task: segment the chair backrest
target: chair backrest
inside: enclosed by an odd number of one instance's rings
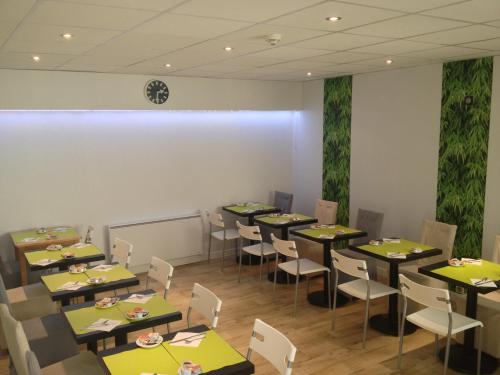
[[[16,375],[29,375],[26,359],[26,352],[30,350],[29,344],[24,331],[20,322],[19,322],[13,318],[5,304],[0,304],[0,319],[7,343],[9,354],[16,370]]]
[[[369,280],[369,275],[367,265],[365,260],[351,258],[343,255],[339,253],[334,250],[331,250],[332,264],[334,269],[345,273],[352,276],[360,279]]]
[[[8,296],[6,287],[2,276],[0,274],[0,303],[4,304],[8,307],[9,311],[10,313],[11,311],[11,305]]]
[[[285,213],[290,213],[291,211],[293,200],[293,194],[277,191],[275,191],[274,196],[274,207],[276,207],[280,209],[282,214]]]
[[[337,217],[338,203],[336,202],[319,199],[316,199],[315,210],[314,216],[318,220],[318,224],[332,225],[336,223]]]
[[[281,375],[290,375],[292,372],[292,367],[295,357],[297,349],[287,337],[277,330],[259,319],[256,319],[254,325],[247,355],[247,359],[250,360],[252,352],[255,351],[271,362]]]
[[[209,223],[212,225],[223,228],[225,227],[223,219],[222,214],[219,213],[206,211],[206,214],[208,218]]]
[[[210,321],[210,328],[215,329],[217,326],[221,308],[222,301],[211,291],[197,283],[195,283],[192,292],[192,296],[189,307],[187,315],[188,327],[192,326],[191,325],[191,315],[192,309],[200,313]]]
[[[152,279],[160,283],[164,288],[164,297],[166,300],[170,286],[173,274],[174,268],[171,264],[162,259],[152,256],[147,276],[146,283],[146,289],[149,284],[149,280]]]
[[[133,248],[132,244],[124,240],[115,237],[113,248],[111,250],[111,262],[117,262],[121,265],[128,269]]]
[[[31,375],[42,375],[42,371],[37,358],[34,352],[30,350],[29,349],[26,353],[26,360],[28,368],[28,374]]]
[[[238,221],[236,221],[236,225],[237,225],[240,236],[246,239],[256,241],[262,241],[262,236],[260,232],[260,227],[258,226],[247,226],[243,225]]]
[[[382,213],[367,210],[363,209],[359,209],[356,222],[356,228],[361,230],[367,233],[366,237],[359,238],[357,239],[353,239],[351,243],[353,245],[358,245],[363,244],[370,240],[375,240],[381,238],[381,231],[383,222],[384,214]]]
[[[452,311],[449,290],[430,287],[422,285],[411,280],[402,274],[399,275],[400,288],[404,298],[408,298],[422,305],[451,313]]]
[[[435,247],[440,249],[444,252],[439,258],[446,260],[452,257],[453,248],[457,227],[458,226],[425,219],[422,225],[420,242],[426,245]],[[435,263],[436,259],[434,256],[433,260]]]
[[[84,242],[90,244],[94,241],[93,240],[94,229],[92,225],[89,225],[87,231],[86,236]]]
[[[271,238],[273,245],[274,249],[279,253],[288,257],[295,258],[295,259],[299,258],[299,256],[296,245],[295,241],[282,240],[278,238],[272,233],[271,234]]]
[[[495,241],[492,254],[492,262],[500,263],[500,235],[496,235]]]

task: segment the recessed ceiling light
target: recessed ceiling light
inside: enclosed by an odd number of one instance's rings
[[[392,59],[388,59],[384,62],[388,65],[390,65],[394,62],[393,61]]]
[[[312,74],[312,72],[307,72],[307,76],[311,76]]]
[[[336,22],[342,19],[341,17],[335,16],[329,16],[331,17],[327,17],[326,20],[332,22]]]
[[[60,35],[62,36],[61,37],[66,40],[69,40],[74,36],[70,33],[64,33]]]
[[[234,50],[233,49],[231,46],[228,46],[224,47],[224,50],[229,52],[230,51]]]
[[[171,64],[167,63],[164,65],[166,68],[170,68],[171,66]]]
[[[32,57],[35,62],[39,62],[40,61],[40,57],[38,56],[34,56]]]

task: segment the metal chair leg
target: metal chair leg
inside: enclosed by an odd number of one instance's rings
[[[209,239],[208,254],[208,258],[207,262],[210,263],[211,248],[212,244],[212,236],[210,232]]]
[[[438,356],[439,354],[439,337],[436,333],[435,335],[435,355]]]
[[[365,317],[363,333],[363,345],[362,343],[363,350],[366,346],[366,339],[368,326],[369,310],[369,305],[370,301],[371,300],[367,299],[365,305]]]
[[[334,283],[334,296],[333,300],[332,317],[332,323],[331,328],[333,332],[335,330],[336,312],[336,307],[337,299],[338,287],[337,289],[338,283],[338,276],[336,272],[335,270]]]
[[[405,320],[406,318],[404,312],[401,318],[400,328],[399,337],[399,347],[397,363],[397,369],[400,370],[401,366],[401,361],[403,346],[403,342],[404,334],[403,334],[405,326]]]
[[[482,335],[483,327],[480,326],[479,329],[479,333],[477,347],[477,365],[476,374],[479,375],[480,375],[481,371],[481,367],[482,347]]]
[[[223,242],[222,255],[221,267],[221,271],[223,272],[224,266],[225,250],[225,246],[226,242],[224,238]]]
[[[294,315],[296,315],[297,305],[298,292],[299,282],[300,275],[298,273],[296,276],[295,274],[296,280],[295,292],[294,307]]]
[[[238,279],[239,284],[240,282],[241,273],[242,263],[242,258],[243,252],[240,248],[239,255],[239,266]]]
[[[328,305],[330,309],[332,308],[331,293],[331,279],[329,274],[328,277]]]
[[[260,258],[260,266],[259,281],[261,284],[262,280],[262,275],[263,261],[264,257],[263,254]]]
[[[451,340],[451,336],[449,333],[447,336],[445,353],[444,368],[443,374],[446,375],[448,366],[449,356]]]
[[[272,301],[274,301],[275,297],[276,286],[277,280],[277,264],[276,262],[274,273],[274,277],[273,290],[273,294]]]

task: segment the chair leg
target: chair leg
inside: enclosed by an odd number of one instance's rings
[[[277,264],[276,262],[274,273],[274,277],[273,290],[273,294],[272,301],[274,301],[275,297],[276,286],[277,280]]]
[[[445,353],[444,368],[443,374],[446,375],[448,366],[449,356],[451,340],[451,336],[449,333],[447,336]]]
[[[211,248],[212,244],[212,236],[210,233],[209,239],[208,254],[208,258],[207,262],[210,263]]]
[[[306,276],[306,292],[307,296],[309,294],[310,284],[310,280],[308,276]]]
[[[479,329],[479,333],[477,347],[477,365],[476,374],[479,375],[480,375],[481,371],[481,367],[482,347],[482,335],[483,327],[480,327]]]
[[[330,309],[332,308],[331,293],[331,279],[329,274],[328,277],[328,305]]]
[[[225,249],[225,246],[226,242],[224,238],[223,242],[222,253],[221,270],[222,272],[224,268]]]
[[[370,301],[371,300],[367,299],[365,305],[365,316],[363,334],[363,342],[362,346],[364,350],[366,346],[366,339],[368,326],[369,310],[369,305]]]
[[[400,370],[401,366],[401,360],[403,348],[403,342],[404,334],[403,334],[405,327],[405,319],[404,313],[401,318],[400,328],[399,335],[399,347],[397,363],[397,369]]]
[[[436,333],[435,335],[435,355],[438,356],[439,354],[439,337]]]
[[[262,276],[263,262],[264,257],[263,254],[260,258],[260,268],[259,281],[261,284],[262,280]]]
[[[170,328],[170,323],[167,323],[167,333],[170,333],[171,329]]]
[[[295,274],[296,280],[295,292],[294,307],[294,315],[296,315],[297,305],[298,292],[299,282],[300,275],[298,273],[296,276]]]
[[[243,252],[240,248],[239,255],[239,266],[238,279],[239,284],[240,282],[241,273],[242,263],[242,258]]]
[[[338,283],[337,275],[335,272],[334,289],[334,294],[332,312],[332,321],[331,328],[333,332],[335,330],[336,314],[336,307],[337,299],[338,287],[337,289]]]

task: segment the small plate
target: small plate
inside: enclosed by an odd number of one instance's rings
[[[71,259],[75,257],[75,253],[62,253],[61,256],[62,258],[67,259]]]
[[[416,247],[410,249],[410,251],[411,253],[416,254],[422,253],[424,251],[420,248],[414,248]]]
[[[68,272],[71,274],[78,274],[86,272],[87,268],[86,265],[71,265],[70,267],[69,265]]]
[[[151,314],[148,312],[145,316],[138,318],[132,318],[127,314],[125,314],[128,321],[135,322],[145,320],[150,318]]]
[[[63,249],[63,246],[58,244],[53,244],[55,245],[51,245],[47,246],[46,250],[51,251],[58,251]]]
[[[23,239],[22,238],[21,242],[33,242],[38,241],[38,238],[32,237],[28,237]]]
[[[104,277],[92,277],[94,278],[90,278],[85,282],[90,285],[98,285],[102,284],[106,282],[106,278]]]
[[[163,340],[163,336],[159,336],[159,338],[156,343],[152,344],[146,344],[140,341],[139,337],[136,341],[137,346],[141,347],[146,349],[153,348],[157,347],[162,344]]]
[[[464,266],[464,262],[461,260],[455,258],[448,260],[448,262],[449,266],[456,267],[462,267]]]
[[[98,305],[96,301],[95,307],[98,309],[106,309],[111,308],[117,305],[119,301],[119,299],[117,298],[112,298],[110,303],[109,303],[106,305]],[[98,302],[100,302],[99,300]]]

